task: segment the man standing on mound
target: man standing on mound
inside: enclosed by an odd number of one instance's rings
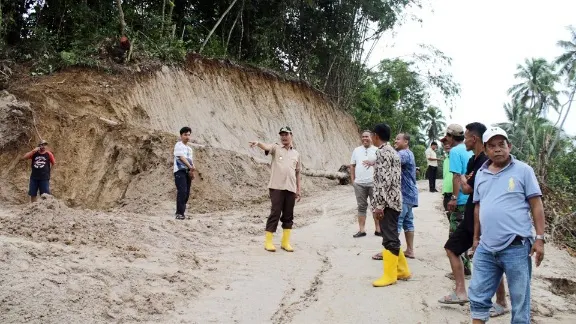
[[[30,178],[29,189],[29,194],[31,202],[37,201],[38,190],[41,196],[43,194],[50,194],[50,183],[51,169],[55,163],[54,155],[47,148],[48,142],[42,140],[35,149],[25,154],[22,159],[28,159],[32,160],[31,165],[32,169]]]
[[[389,144],[391,129],[387,124],[379,124],[374,127],[372,136],[372,140],[375,146],[379,148],[376,154],[376,159],[374,167],[374,184],[372,206],[374,216],[379,219],[383,241],[384,250],[382,254],[384,274],[381,278],[373,282],[373,287],[382,287],[395,284],[398,279],[407,279],[411,276],[406,259],[401,249],[401,245],[398,230],[398,220],[402,207],[401,180],[401,163],[399,155],[393,147]]]
[[[271,212],[268,218],[266,226],[265,249],[274,253],[276,249],[272,241],[273,235],[277,228],[279,221],[282,221],[283,234],[281,242],[281,248],[286,251],[290,252],[294,251],[289,242],[292,227],[295,202],[300,201],[300,196],[301,182],[300,177],[301,167],[300,154],[293,148],[292,141],[292,131],[290,127],[284,125],[279,132],[281,144],[267,144],[256,141],[249,142],[251,147],[257,146],[261,149],[268,152],[272,156],[271,167],[271,175],[268,187],[271,201]]]
[[[180,131],[180,140],[175,144],[174,151],[174,159],[173,170],[175,179],[175,183],[177,191],[176,219],[181,220],[185,219],[185,213],[186,205],[189,199],[192,180],[194,179],[194,173],[195,168],[193,162],[193,153],[192,148],[188,146],[191,136],[191,129],[188,127],[183,127]]]

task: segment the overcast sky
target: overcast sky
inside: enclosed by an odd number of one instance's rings
[[[570,35],[566,28],[569,24],[576,26],[576,0],[499,0],[472,1],[454,0],[428,0],[422,9],[414,9],[409,11],[422,18],[423,22],[408,21],[394,31],[394,35],[388,34],[379,41],[369,61],[370,67],[384,58],[392,58],[420,51],[417,44],[431,44],[453,59],[451,70],[455,79],[461,86],[461,96],[458,98],[451,119],[449,111],[446,107],[442,107],[448,124],[452,122],[464,125],[470,122],[478,121],[488,124],[506,121],[502,105],[510,100],[506,92],[513,84],[518,83],[514,78],[517,65],[523,63],[525,58],[543,57],[549,60],[555,59],[563,51],[555,45],[558,40],[569,40]],[[573,107],[565,126],[565,130],[572,135],[576,135],[576,107]],[[550,113],[549,118],[556,121],[557,115]]]

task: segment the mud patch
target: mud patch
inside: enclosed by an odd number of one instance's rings
[[[565,278],[544,278],[551,283],[550,291],[556,295],[563,296],[576,295],[576,282]]]

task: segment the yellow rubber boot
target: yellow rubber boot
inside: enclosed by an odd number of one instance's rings
[[[284,229],[283,232],[283,234],[281,242],[281,248],[286,251],[288,252],[292,252],[294,251],[289,242],[290,239],[291,229]]]
[[[273,233],[271,232],[266,232],[265,241],[265,250],[272,252],[275,252],[276,250],[276,249],[272,241],[273,237]]]
[[[407,280],[411,278],[411,273],[408,265],[407,260],[402,250],[400,250],[398,258],[398,266],[397,279],[400,280]]]
[[[373,282],[373,287],[383,287],[391,285],[397,283],[398,269],[398,261],[399,257],[394,255],[389,250],[384,250],[382,254],[383,258],[383,266],[384,272],[383,276],[379,279]]]

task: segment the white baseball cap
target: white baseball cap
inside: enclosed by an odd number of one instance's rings
[[[483,137],[483,142],[484,144],[488,142],[492,137],[497,136],[499,135],[505,137],[508,141],[508,136],[506,132],[506,131],[499,127],[490,127],[484,132]]]

